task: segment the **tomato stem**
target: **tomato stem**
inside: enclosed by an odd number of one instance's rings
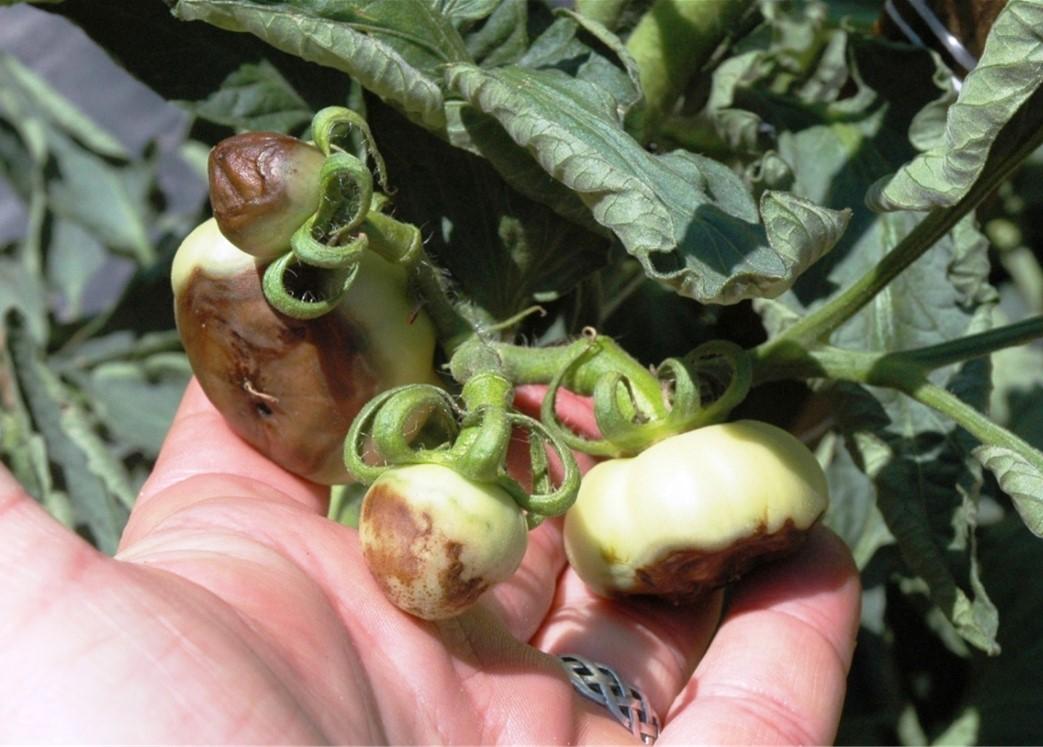
[[[1041,315],[940,344],[892,354],[892,356],[921,366],[928,370],[933,370],[952,364],[988,355],[999,350],[1026,343],[1043,336],[1043,315]]]
[[[772,348],[769,355],[765,355],[758,349],[751,350],[754,360],[754,382],[759,383],[776,380],[803,378],[827,378],[902,389],[907,388],[907,382],[918,380],[929,372],[946,366],[981,357],[1043,337],[1043,316],[1038,316],[940,344],[903,351],[879,353],[848,350],[823,344],[809,349],[796,342],[788,341]]]
[[[893,353],[873,353],[823,346],[810,350],[792,342],[774,349],[770,364],[761,359],[759,368],[755,368],[758,382],[786,378],[819,378],[892,388],[949,417],[983,443],[1008,448],[1043,470],[1043,454],[1013,433],[999,425],[945,389],[930,382],[926,375],[932,370],[978,357],[1043,336],[1043,316],[1030,319],[943,344]]]
[[[772,358],[775,349],[795,341],[809,346],[826,341],[831,334],[867,305],[898,275],[919,258],[978,205],[1032,153],[1043,144],[1043,127],[1039,127],[1015,150],[1001,157],[998,163],[988,165],[982,176],[955,205],[930,211],[918,225],[880,262],[837,296],[772,339],[759,346],[759,358]]]
[[[973,407],[964,402],[946,389],[930,383],[925,379],[901,389],[902,391],[917,401],[949,417],[984,444],[998,446],[1011,450],[1024,458],[1043,473],[1043,453],[1007,429],[993,422]]]
[[[481,349],[464,352],[450,363],[455,379],[464,381],[481,356],[495,356],[505,375],[517,384],[549,384],[584,351],[594,345],[594,354],[586,356],[562,377],[561,385],[574,392],[585,395],[592,394],[597,381],[605,374],[613,372],[622,374],[629,380],[634,390],[636,404],[647,416],[660,417],[667,413],[662,397],[662,385],[655,375],[610,338],[598,335],[594,340],[584,337],[566,345],[537,348],[501,342],[481,343]]]

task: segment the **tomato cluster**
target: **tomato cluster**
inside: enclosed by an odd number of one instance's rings
[[[423,619],[443,619],[463,612],[494,584],[511,576],[523,560],[528,527],[571,506],[564,523],[565,548],[571,565],[594,592],[605,595],[647,594],[686,602],[737,577],[757,563],[792,550],[824,512],[829,499],[825,476],[811,452],[790,434],[762,422],[742,421],[691,428],[707,412],[717,419],[722,407],[704,409],[683,361],[671,362],[677,390],[673,403],[655,403],[660,384],[610,340],[578,349],[556,373],[543,410],[554,412],[554,393],[570,371],[600,351],[594,410],[610,436],[615,432],[636,456],[605,460],[591,469],[575,492],[579,473],[572,461],[573,487],[550,487],[544,438],[563,431],[556,420],[551,429],[510,409],[513,382],[479,335],[473,336],[470,362],[451,361],[450,369],[463,386],[463,409],[440,386],[433,364],[438,334],[411,290],[406,269],[364,249],[369,238],[356,230],[342,275],[351,286],[326,314],[296,318],[271,304],[264,274],[273,263],[293,259],[291,245],[319,208],[336,219],[335,198],[313,186],[321,169],[327,186],[345,190],[318,149],[285,136],[255,133],[217,147],[211,156],[211,186],[216,215],[185,238],[172,269],[178,327],[192,366],[205,392],[240,436],[289,471],[327,485],[350,481],[344,439],[354,423],[373,423],[370,447],[361,447],[352,471],[372,481],[361,507],[359,534],[366,562],[388,598],[400,608]],[[531,495],[504,471],[508,437],[519,422],[530,428],[533,481],[544,486]],[[298,263],[292,273],[280,271],[285,290],[306,293],[308,267]],[[428,420],[454,421],[460,422],[442,430],[441,445],[419,447],[400,463],[400,454],[431,438]],[[618,400],[627,376],[644,378],[644,399]],[[326,228],[317,255],[321,261],[338,253],[337,231]],[[665,425],[652,427],[630,408],[651,401]],[[606,445],[576,436],[557,445],[557,456],[571,462],[566,446]],[[416,264],[416,230],[405,231],[403,254]],[[704,348],[702,361],[736,346]],[[391,225],[363,223],[365,204],[349,227]],[[612,407],[597,405],[606,396]]]

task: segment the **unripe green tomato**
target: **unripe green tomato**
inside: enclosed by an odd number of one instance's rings
[[[355,414],[379,391],[409,383],[438,383],[433,367],[436,336],[428,316],[418,312],[407,291],[405,271],[371,254],[364,257],[356,278],[340,305],[326,316],[304,321],[284,316],[269,305],[262,292],[263,263],[228,242],[212,218],[199,226],[184,240],[175,257],[172,270],[177,325],[191,365],[204,391],[238,435],[281,466],[303,477],[325,484],[351,482],[342,460],[343,442]]]
[[[649,594],[687,602],[738,577],[757,563],[793,550],[828,506],[828,488],[823,471],[812,453],[791,434],[767,423],[745,420],[701,428],[660,441],[634,458],[609,460],[594,467],[583,479],[576,503],[567,513],[564,528],[565,548],[572,567],[591,589],[604,596]]]
[[[428,621],[449,618],[466,610],[491,586],[510,577],[520,565],[527,543],[527,523],[515,501],[503,490],[494,485],[472,482],[446,466],[426,464],[394,468],[381,475],[370,487],[363,500],[358,528],[366,564],[388,598],[400,609]]]

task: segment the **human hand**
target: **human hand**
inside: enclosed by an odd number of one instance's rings
[[[591,595],[566,565],[558,522],[547,522],[531,533],[524,563],[512,579],[492,589],[473,610],[453,620],[433,624],[404,615],[385,600],[362,561],[356,531],[325,519],[327,490],[282,471],[235,437],[195,383],[189,387],[154,472],[143,489],[114,559],[106,557],[49,518],[0,467],[0,668],[0,731],[12,741],[252,743],[487,743],[634,742],[600,706],[576,696],[554,654],[576,653],[611,666],[648,697],[664,722],[658,743],[828,743],[835,737],[857,628],[860,586],[849,552],[831,532],[819,527],[796,556],[751,574],[734,587],[724,612],[720,593],[697,606],[677,607],[650,601],[607,601]]]

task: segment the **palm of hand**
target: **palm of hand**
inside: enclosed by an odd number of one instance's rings
[[[696,609],[598,600],[567,570],[556,524],[548,523],[532,533],[525,562],[513,579],[488,593],[478,608],[452,621],[434,624],[415,620],[388,606],[362,562],[355,531],[325,520],[325,492],[282,471],[233,437],[194,384],[189,390],[155,472],[139,498],[116,559],[105,558],[55,524],[0,473],[0,547],[5,561],[2,620],[5,681],[0,706],[5,734],[16,740],[195,742],[530,743],[633,741],[604,711],[575,697],[552,653],[576,652],[609,664],[647,695],[666,722],[660,742],[828,742],[834,736],[857,623],[858,581],[846,550],[827,532],[817,532],[800,556],[746,580],[730,601],[722,622],[719,596]]]

